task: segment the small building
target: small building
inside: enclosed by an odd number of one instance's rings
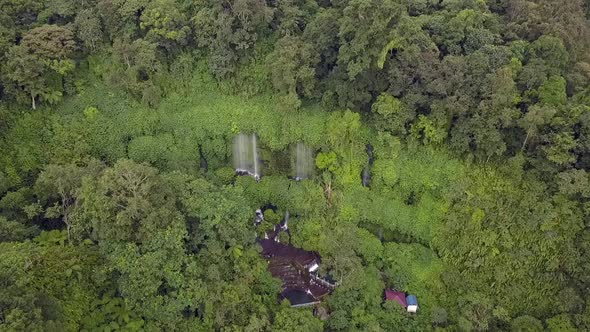
[[[385,301],[394,301],[401,305],[407,312],[414,313],[418,312],[418,306],[417,297],[414,295],[408,295],[404,292],[389,289],[385,291]]]
[[[279,300],[287,299],[293,307],[298,307],[314,305],[319,303],[323,297],[331,293],[335,288],[337,284],[322,278],[318,274],[321,258],[317,252],[304,250],[293,246],[289,243],[280,243],[278,238],[281,232],[289,232],[288,227],[288,212],[281,223],[277,224],[271,232],[265,233],[264,239],[258,238],[257,241],[262,248],[261,255],[268,260],[268,268],[272,276],[281,280],[283,284],[282,291],[279,296]]]
[[[408,295],[406,298],[407,308],[407,312],[414,313],[416,313],[418,310],[418,306],[417,297],[414,295]]]
[[[407,295],[403,292],[392,290],[386,290],[385,293],[385,297],[386,301],[394,301],[398,303],[405,309],[407,308],[406,296]]]

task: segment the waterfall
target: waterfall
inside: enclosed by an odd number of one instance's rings
[[[253,152],[252,158],[253,156],[254,176],[257,181],[260,177],[258,170],[258,159],[257,142],[257,138],[255,134],[252,134],[252,154]]]
[[[260,170],[256,134],[248,135],[241,133],[234,138],[233,153],[233,158],[235,171],[239,175],[249,175],[254,177],[258,181],[261,175]]]
[[[247,161],[248,157],[247,155],[246,140],[246,136],[243,134],[239,134],[234,140],[233,152],[234,166],[235,170],[239,173],[247,170]]]
[[[294,179],[298,181],[309,178],[311,176],[313,168],[313,157],[311,149],[303,143],[298,143],[296,147],[295,156],[295,170]]]
[[[372,145],[367,143],[366,147],[366,151],[368,158],[368,163],[363,169],[361,173],[361,180],[362,186],[367,187],[369,187],[371,182],[371,176],[370,169],[374,162],[374,149]]]

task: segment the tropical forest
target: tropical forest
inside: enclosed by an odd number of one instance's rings
[[[553,332],[590,331],[590,0],[0,0],[0,331],[142,331],[305,332],[328,331],[486,331]]]

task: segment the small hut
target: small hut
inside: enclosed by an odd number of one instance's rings
[[[385,301],[394,301],[400,304],[407,312],[412,313],[416,313],[418,310],[418,306],[417,297],[414,295],[405,295],[407,293],[394,290],[385,290]]]
[[[406,298],[407,308],[407,312],[414,313],[416,313],[418,310],[418,306],[417,297],[414,295],[408,295]]]

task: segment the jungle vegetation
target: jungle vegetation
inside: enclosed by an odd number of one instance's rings
[[[590,325],[590,0],[0,0],[0,331],[589,331]],[[341,284],[321,305],[328,318],[276,301],[281,282],[271,277],[254,236],[254,210],[268,203],[292,214],[293,244],[322,254],[321,271],[335,277]],[[264,167],[262,181],[236,176],[231,166],[232,140],[240,132],[258,134]],[[292,147],[302,141],[315,151],[315,176],[300,183],[287,179]],[[409,316],[398,304],[383,301],[383,291],[392,287],[417,295],[421,311]],[[374,148],[371,186],[362,187],[360,175],[367,162],[366,147],[370,143]],[[267,214],[268,222],[279,221],[280,215]]]

